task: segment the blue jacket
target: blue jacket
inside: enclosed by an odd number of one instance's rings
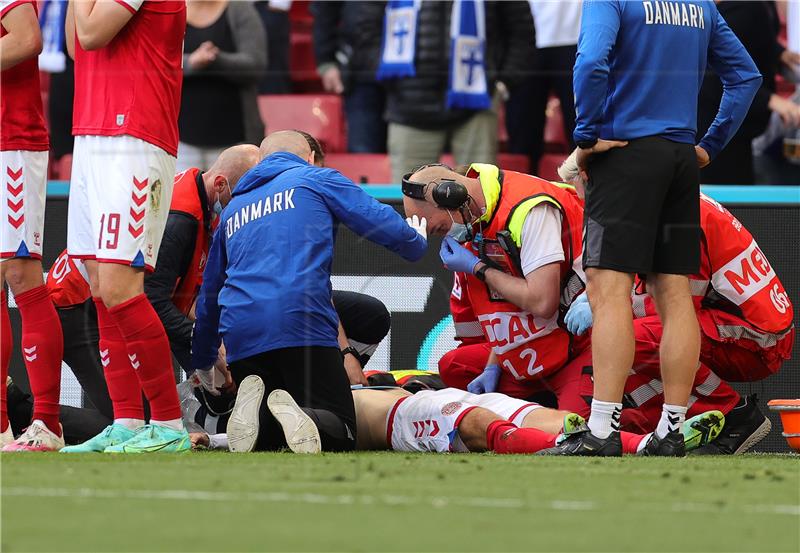
[[[576,142],[598,138],[626,140],[649,136],[660,136],[678,142],[696,144],[697,96],[707,65],[713,69],[722,81],[725,88],[717,117],[699,144],[714,158],[735,134],[747,113],[753,98],[761,83],[761,76],[748,53],[720,15],[713,0],[642,1],[638,0],[584,0],[583,14],[573,81],[576,100],[576,126],[574,137]]]
[[[192,367],[207,368],[215,361],[221,336],[225,343],[228,363],[275,349],[302,346],[337,346],[338,318],[332,304],[330,279],[337,225],[340,221],[356,233],[391,250],[409,261],[416,261],[424,255],[428,244],[392,207],[380,203],[334,169],[316,168],[290,153],[276,153],[266,158],[243,176],[235,188],[231,202],[222,213],[219,227],[214,237],[197,302],[192,348]]]

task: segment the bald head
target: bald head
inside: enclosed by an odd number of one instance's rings
[[[260,155],[261,159],[278,152],[286,152],[294,154],[307,161],[310,158],[312,151],[306,138],[299,132],[290,130],[271,132],[262,142],[260,148]]]
[[[446,234],[454,222],[464,223],[463,216],[459,210],[447,210],[437,206],[432,197],[433,188],[444,179],[449,179],[465,186],[471,197],[475,198],[482,197],[480,193],[480,182],[476,179],[467,177],[445,166],[435,165],[422,168],[412,173],[409,180],[426,186],[425,195],[425,201],[403,195],[404,210],[407,217],[415,215],[426,218],[428,223],[428,234],[441,235]]]
[[[259,148],[254,145],[248,144],[244,144],[231,147],[223,151],[211,167],[208,172],[213,177],[219,175],[223,176],[230,185],[231,189],[235,187],[242,175],[257,164],[259,160]]]

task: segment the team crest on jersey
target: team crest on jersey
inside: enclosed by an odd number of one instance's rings
[[[441,407],[441,412],[443,416],[450,416],[454,414],[461,408],[462,404],[461,402],[450,402]]]
[[[154,212],[158,212],[160,208],[161,198],[161,190],[162,184],[160,179],[156,179],[151,186],[151,191],[150,200],[151,208]]]

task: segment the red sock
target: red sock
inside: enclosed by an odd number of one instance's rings
[[[22,337],[21,344],[34,402],[32,420],[42,420],[52,432],[60,435],[59,414],[61,367],[63,356],[63,336],[60,322],[47,287],[43,285],[15,296],[22,323]]]
[[[0,293],[0,394],[0,432],[5,431],[8,427],[7,396],[7,389],[6,382],[8,375],[8,371],[13,345],[11,326],[7,305],[7,297],[4,289]]]
[[[149,402],[151,410],[151,421],[168,421],[182,418],[173,370],[170,346],[165,330],[155,311],[143,293],[108,310],[125,341],[129,360],[135,370],[142,388]]]
[[[623,431],[620,434],[622,445],[622,450],[623,454],[636,454],[639,446],[644,439],[650,435],[636,434]]]
[[[93,298],[96,308],[98,321],[100,358],[104,368],[104,373],[113,407],[115,419],[127,418],[144,420],[144,414],[141,387],[139,380],[129,360],[125,341],[122,336],[119,329],[101,299]]]
[[[487,445],[490,450],[502,454],[516,454],[533,453],[554,446],[556,436],[534,428],[519,428],[515,425],[505,420],[491,422],[487,429]]]

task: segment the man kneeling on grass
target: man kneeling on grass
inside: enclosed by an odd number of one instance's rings
[[[528,454],[552,447],[566,437],[589,430],[583,418],[576,414],[552,409],[497,393],[477,395],[458,389],[426,390],[414,394],[402,388],[379,389],[357,388],[352,391],[356,412],[357,434],[357,450],[390,450],[410,452],[484,452]],[[194,447],[227,448],[234,452],[248,452],[253,450],[259,429],[259,407],[262,402],[265,388],[259,376],[249,376],[242,382],[236,404],[231,414],[226,434],[190,433]],[[273,390],[267,399],[267,408],[281,425],[288,448],[297,453],[317,453],[321,451],[319,431],[313,422],[284,390]],[[718,435],[724,423],[723,414],[717,411],[709,411],[686,421],[683,430],[687,450],[707,444]],[[649,436],[622,432],[623,453],[636,454],[642,449]]]

